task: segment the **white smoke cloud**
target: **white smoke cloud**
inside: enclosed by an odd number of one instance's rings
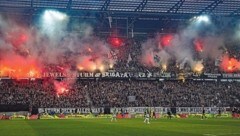
[[[151,67],[159,67],[161,66],[155,63],[160,63],[153,60],[155,55],[159,56],[161,65],[162,64],[168,64],[169,59],[173,59],[176,60],[176,63],[183,67],[187,65],[194,71],[196,71],[196,66],[197,68],[197,72],[199,69],[203,69],[203,63],[201,59],[204,59],[209,58],[213,60],[217,59],[217,58],[223,54],[221,47],[224,47],[224,40],[225,40],[223,36],[219,36],[215,34],[213,32],[215,28],[213,24],[203,24],[210,28],[211,26],[211,32],[210,30],[203,33],[204,26],[203,25],[202,27],[200,23],[192,22],[187,27],[183,29],[178,31],[178,33],[174,34],[172,41],[169,44],[171,45],[165,46],[161,45],[159,41],[163,35],[158,34],[155,38],[156,39],[150,39],[146,41],[146,42],[142,44],[143,48],[142,49],[142,61],[144,65],[147,65]],[[200,54],[201,58],[196,58],[195,55],[196,53],[194,45],[194,40],[198,39],[199,37],[203,42],[203,50]]]
[[[113,64],[114,60],[108,57],[110,50],[110,46],[103,40],[93,35],[93,30],[91,26],[85,23],[81,24],[74,24],[75,26],[79,25],[80,33],[65,31],[68,29],[69,21],[69,17],[65,14],[60,12],[54,11],[45,11],[41,18],[39,22],[41,27],[39,28],[34,26],[28,27],[23,26],[19,24],[11,18],[4,18],[0,16],[0,34],[4,35],[0,39],[0,49],[1,55],[0,61],[9,61],[16,56],[20,56],[25,59],[31,58],[36,60],[36,62],[45,65],[53,64],[56,65],[60,65],[60,67],[64,67],[64,65],[70,65],[74,67],[78,66],[82,59],[88,58],[98,67],[95,69],[107,69],[109,64]],[[21,41],[21,35],[23,35],[27,38],[25,42],[19,43],[13,43],[16,41]],[[5,55],[11,52],[11,56]],[[83,69],[87,71],[91,69],[89,69]]]

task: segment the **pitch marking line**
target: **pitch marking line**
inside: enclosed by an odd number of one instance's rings
[[[202,134],[205,136],[218,136],[231,135],[240,135],[240,133],[226,133],[224,134]]]
[[[202,134],[205,136],[216,136],[218,135],[210,134]]]

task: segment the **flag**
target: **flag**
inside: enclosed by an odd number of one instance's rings
[[[127,63],[131,62],[132,60],[132,58],[129,52]]]

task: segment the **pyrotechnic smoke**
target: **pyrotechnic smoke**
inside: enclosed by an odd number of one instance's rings
[[[154,57],[154,54],[155,52],[154,51],[157,47],[156,48],[156,43],[155,39],[150,39],[148,40],[144,43],[142,45],[142,51],[141,62],[145,65],[149,67],[156,67],[160,65],[154,60],[155,55]]]
[[[215,36],[209,36],[207,37],[206,37],[202,39],[203,41],[203,51],[200,53],[202,58],[207,59],[205,58],[209,58],[215,60],[217,58],[218,58],[223,55],[223,49],[225,45],[224,44],[224,38],[221,36],[217,37]]]
[[[237,25],[238,24],[235,28],[234,34],[233,38],[237,41],[239,42],[240,40],[240,21],[237,21]]]
[[[191,65],[192,71],[199,73],[203,73],[202,72],[204,68],[203,61],[192,61],[194,62],[190,63]]]
[[[53,83],[56,91],[57,96],[61,95],[65,93],[68,93],[69,89],[69,88],[72,84],[69,83],[69,81],[60,81],[62,82],[58,81],[54,81]]]
[[[82,32],[81,34],[77,34],[72,32],[68,32],[66,31],[69,20],[66,14],[55,11],[46,11],[41,18],[40,24],[43,26],[38,29],[33,26],[27,28],[19,25],[11,19],[6,19],[1,17],[0,24],[0,32],[3,35],[0,40],[1,61],[10,62],[15,59],[20,57],[24,60],[28,60],[28,58],[35,59],[37,63],[49,65],[50,64],[58,65],[62,67],[69,65],[77,67],[80,65],[86,66],[81,63],[84,61],[88,61],[91,66],[89,67],[94,67],[96,64],[96,68],[101,70],[108,68],[108,64],[113,64],[114,60],[107,58],[110,51],[110,48],[108,44],[99,38],[93,36],[92,28],[86,24],[78,24]],[[91,71],[93,70],[87,67],[83,69],[86,71]]]
[[[224,47],[224,36],[219,36],[213,32],[206,30],[203,32],[204,29],[200,22],[191,22],[185,29],[179,30],[177,34],[172,34],[172,36],[166,35],[168,36],[158,34],[154,39],[150,39],[146,41],[146,42],[142,44],[142,57],[141,62],[145,65],[152,67],[159,67],[163,65],[169,64],[170,59],[176,60],[176,62],[180,67],[180,68],[184,69],[184,66],[189,66],[194,71],[198,72],[202,71],[204,67],[203,64],[202,59],[209,59],[214,60],[220,57],[223,53],[222,47]],[[208,23],[203,25],[211,25],[211,30],[215,28],[213,24]],[[198,55],[199,54],[200,58],[195,56],[197,50]],[[160,41],[165,39],[170,39],[167,41]]]
[[[98,37],[94,36],[92,26],[85,24],[72,24],[75,25],[79,25],[79,29],[81,30],[81,33],[76,33],[67,31],[69,23],[69,19],[68,15],[60,12],[54,11],[46,11],[42,16],[39,22],[40,26],[39,28],[35,25],[27,27],[20,24],[9,17],[8,18],[4,18],[0,16],[0,71],[17,78],[28,77],[38,77],[41,71],[56,71],[54,72],[63,71],[68,72],[66,71],[76,72],[79,70],[89,71],[93,71],[98,70],[102,72],[108,69],[110,65],[112,66],[115,62],[113,59],[108,57],[108,55],[111,49],[109,45]],[[52,66],[51,69],[46,69],[45,66]],[[73,83],[63,83],[67,85],[71,85]]]
[[[226,72],[232,72],[239,71],[240,69],[240,61],[235,58],[231,58],[227,55],[224,55],[222,59],[221,65],[220,65],[222,70]]]

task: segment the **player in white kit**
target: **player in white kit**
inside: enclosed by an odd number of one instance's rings
[[[112,118],[111,119],[111,123],[113,121],[117,121],[116,117],[117,119],[117,112],[115,107],[113,110]]]
[[[150,124],[149,120],[150,116],[149,110],[148,109],[144,112],[147,112],[145,114],[145,118],[144,123]]]

